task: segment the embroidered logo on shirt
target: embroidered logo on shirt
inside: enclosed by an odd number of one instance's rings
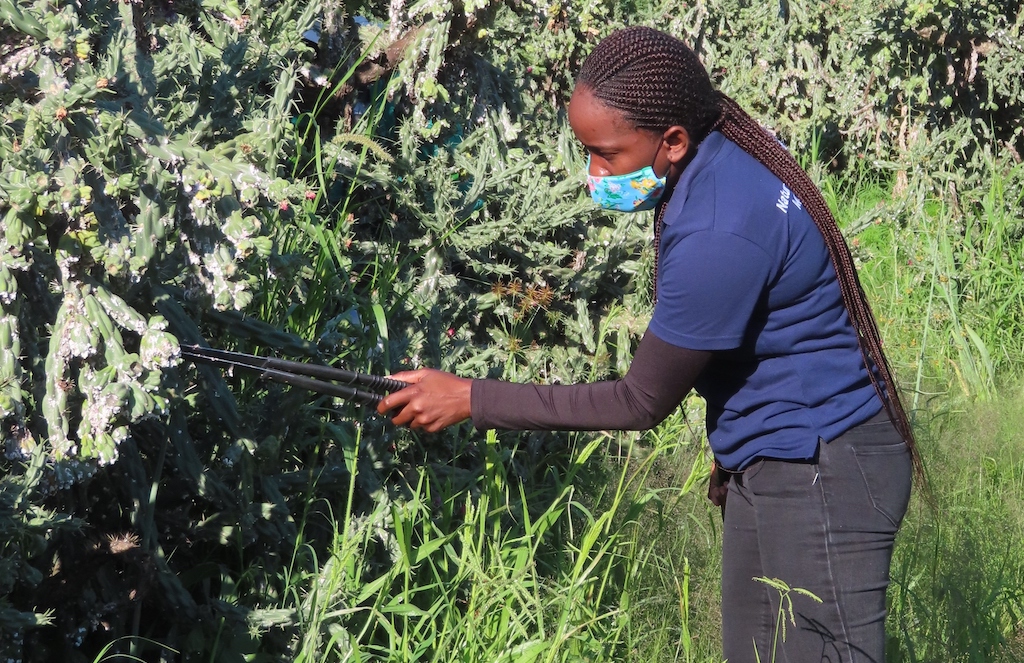
[[[777,208],[784,213],[788,212],[790,201],[792,200],[798,209],[802,209],[802,206],[798,198],[792,195],[791,191],[787,186],[783,185],[783,186],[776,204]]]

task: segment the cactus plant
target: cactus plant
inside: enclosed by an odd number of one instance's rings
[[[289,108],[299,69],[312,53],[300,36],[316,7],[285,2],[270,9],[257,5],[247,8],[247,21],[200,10],[196,27],[183,20],[157,21],[144,13],[161,11],[158,5],[144,9],[128,3],[54,7],[50,2],[18,3],[0,2],[7,37],[18,41],[18,51],[5,62],[3,130],[0,134],[0,209],[4,215],[0,273],[0,329],[8,349],[0,369],[0,410],[8,452],[27,455],[40,446],[53,462],[111,463],[132,422],[166,411],[166,396],[160,389],[162,371],[175,363],[177,341],[152,303],[150,285],[171,282],[218,309],[241,309],[249,302],[251,280],[244,265],[272,251],[264,224],[294,192],[276,177],[276,162],[287,143]],[[32,389],[29,369],[38,359],[44,363],[45,385],[42,394]],[[272,102],[256,108],[253,89],[272,86]],[[266,25],[291,24],[292,30],[267,31]]]
[[[315,3],[250,3],[236,16],[229,9],[193,6],[176,16],[160,3],[59,3],[0,1],[0,34],[4,45],[0,65],[0,216],[0,418],[5,456],[1,528],[9,535],[0,563],[11,566],[10,583],[39,584],[40,578],[22,560],[43,551],[18,544],[74,522],[50,512],[25,510],[41,499],[53,498],[115,461],[145,421],[168,423],[179,338],[188,333],[187,322],[166,318],[161,310],[181,311],[159,299],[169,285],[192,307],[239,310],[251,299],[252,267],[273,252],[267,226],[290,199],[299,200],[303,190],[279,177],[280,157],[289,150],[296,83],[314,52],[301,35],[313,22]],[[13,633],[46,620],[5,609],[0,612],[2,631]]]

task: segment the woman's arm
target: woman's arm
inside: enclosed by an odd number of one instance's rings
[[[687,350],[664,342],[648,331],[642,339],[626,376],[618,380],[576,385],[544,385],[522,384],[493,380],[469,380],[439,371],[427,369],[398,374],[392,377],[414,383],[409,387],[386,397],[377,408],[381,414],[397,409],[393,422],[434,432],[472,416],[475,427],[482,429],[498,428],[524,430],[638,430],[651,428],[665,418],[684,398],[710,359],[712,352]]]

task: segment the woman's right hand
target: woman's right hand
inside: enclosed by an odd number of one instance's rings
[[[434,369],[421,369],[394,374],[389,377],[411,384],[409,386],[386,396],[377,407],[377,412],[384,416],[393,411],[392,422],[397,425],[404,425],[429,432],[436,432],[446,427],[463,421],[471,416],[471,390],[472,380]]]

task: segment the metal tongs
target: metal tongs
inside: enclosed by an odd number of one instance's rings
[[[181,356],[192,361],[257,373],[261,378],[369,405],[377,405],[386,394],[407,387],[408,383],[380,376],[359,373],[323,365],[292,361],[203,347],[196,345],[181,345]]]

